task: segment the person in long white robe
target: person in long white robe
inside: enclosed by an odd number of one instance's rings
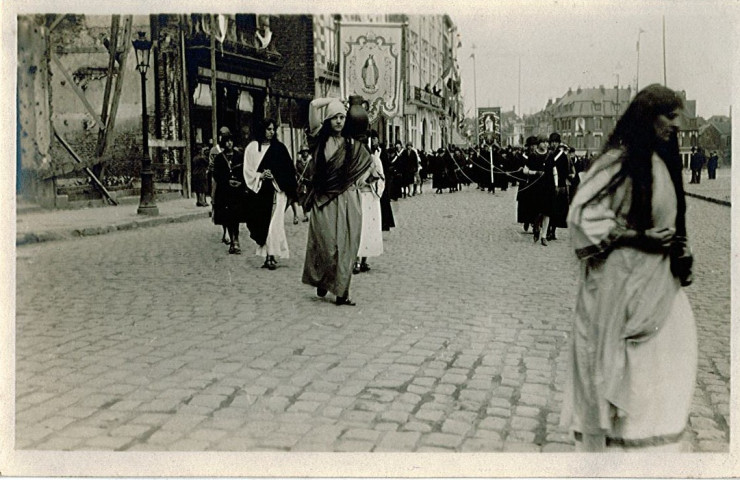
[[[618,123],[603,153],[587,171],[572,202],[568,220],[576,255],[580,261],[580,277],[571,348],[570,373],[560,421],[574,433],[576,449],[584,451],[629,450],[681,451],[686,445],[682,438],[687,426],[696,378],[698,348],[695,320],[686,294],[681,287],[690,284],[692,261],[685,228],[685,204],[677,139],[679,111],[683,103],[679,95],[656,83],[640,92]]]
[[[259,232],[260,228],[254,228],[250,226],[252,236],[258,244],[255,254],[266,258],[263,267],[272,270],[276,269],[277,263],[275,257],[289,258],[289,248],[284,226],[285,214],[288,204],[288,195],[283,188],[287,185],[294,189],[295,183],[295,170],[288,172],[278,172],[265,167],[264,162],[266,156],[272,155],[278,158],[286,157],[288,151],[281,143],[273,140],[275,124],[267,121],[262,141],[256,140],[249,143],[245,149],[244,160],[244,177],[247,188],[254,194],[259,194],[263,187],[263,182],[270,182],[274,191],[271,213],[264,243],[260,243],[264,237],[264,230]],[[292,161],[284,160],[274,164],[277,165],[292,166]],[[292,178],[293,182],[285,183],[281,189],[280,178]],[[255,212],[259,215],[264,213]]]
[[[355,264],[354,273],[370,271],[370,267],[367,262],[367,258],[380,256],[383,252],[382,223],[382,218],[380,200],[385,187],[384,174],[379,151],[372,155],[373,165],[365,180],[365,185],[360,189],[362,209],[362,228],[358,256],[362,259]]]

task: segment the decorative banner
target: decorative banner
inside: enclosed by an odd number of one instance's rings
[[[345,23],[339,25],[340,65],[340,85],[341,97],[346,100],[353,95],[361,96],[369,104],[368,113],[370,122],[375,121],[380,113],[388,117],[402,115],[401,78],[401,49],[403,28],[401,24],[371,24]]]
[[[489,144],[497,143],[500,145],[502,141],[501,136],[501,107],[486,107],[484,108],[478,108],[478,124],[479,138],[486,141]]]

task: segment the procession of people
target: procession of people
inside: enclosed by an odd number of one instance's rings
[[[477,191],[494,194],[516,185],[516,194],[504,196],[515,202],[516,222],[542,247],[557,239],[557,228],[569,228],[576,256],[582,263],[571,355],[571,369],[562,421],[574,432],[577,450],[602,451],[613,445],[674,446],[685,426],[696,367],[696,333],[691,308],[680,287],[690,284],[692,259],[687,239],[682,167],[676,144],[676,119],[683,102],[672,90],[653,84],[639,93],[618,123],[598,158],[578,157],[557,132],[527,138],[523,148],[502,147],[486,138],[478,148],[460,148],[451,144],[430,153],[415,149],[411,142],[396,141],[392,149],[381,146],[378,133],[366,127],[360,132],[352,131],[347,106],[337,98],[317,98],[310,103],[308,141],[295,161],[276,135],[277,123],[269,119],[262,121],[242,152],[236,146],[229,130],[223,127],[209,167],[203,151],[198,160],[198,205],[204,205],[207,186],[202,170],[212,172],[213,223],[224,226],[231,254],[241,253],[239,224],[245,223],[267,270],[276,270],[279,258],[290,258],[285,228],[285,211],[293,207],[293,224],[298,224],[298,204],[308,225],[301,282],[314,288],[318,298],[333,293],[335,305],[357,305],[350,295],[352,276],[372,270],[367,259],[383,255],[383,232],[396,227],[392,204],[423,194],[423,184],[430,176],[435,195],[456,192],[474,184]],[[692,159],[692,182],[699,183],[701,166],[707,162],[700,149]],[[655,380],[666,373],[671,368],[671,379],[656,389]],[[656,370],[655,358],[670,359]]]

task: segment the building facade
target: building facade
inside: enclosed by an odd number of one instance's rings
[[[42,15],[19,17],[19,64],[30,67],[19,72],[20,123],[27,126],[27,136],[44,139],[41,144],[27,145],[18,160],[19,182],[17,191],[39,191],[30,185],[22,186],[25,178],[44,185],[50,206],[59,206],[58,197],[66,176],[88,187],[84,167],[92,167],[103,182],[114,178],[136,189],[142,158],[142,83],[131,41],[141,36],[152,41],[150,65],[145,78],[148,150],[155,173],[156,189],[189,194],[191,158],[203,147],[214,143],[218,128],[226,125],[235,136],[236,144],[242,146],[261,119],[268,117],[278,121],[278,137],[295,156],[305,140],[309,101],[318,96],[340,97],[338,30],[342,23],[396,23],[402,30],[402,111],[393,118],[379,117],[373,126],[386,144],[409,141],[418,149],[432,151],[447,144],[462,116],[456,27],[448,15],[274,15],[201,13],[128,16]],[[54,139],[54,131],[66,138],[82,162],[74,161]],[[36,122],[39,108],[48,122]]]
[[[502,146],[521,147],[524,145],[525,137],[525,122],[520,116],[516,114],[515,108],[512,108],[512,111],[501,112]]]
[[[600,152],[619,118],[624,112],[633,98],[632,87],[620,88],[607,88],[601,86],[596,88],[569,90],[562,97],[549,101],[543,110],[525,118],[525,135],[548,135],[553,132],[559,132],[563,142],[575,148],[578,155],[594,155]],[[691,152],[691,147],[698,145],[698,132],[696,112],[696,101],[686,99],[686,92],[681,91],[686,106],[680,115],[680,131],[678,140],[682,159],[687,159]]]
[[[698,144],[708,153],[715,151],[717,152],[721,162],[727,165],[731,165],[731,153],[732,149],[731,144],[731,121],[730,117],[724,116],[713,116],[708,119],[707,122],[699,127],[699,135]]]

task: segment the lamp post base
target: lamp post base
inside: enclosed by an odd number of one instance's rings
[[[137,210],[137,214],[143,215],[156,216],[160,214],[156,204],[154,186],[154,176],[151,167],[151,163],[147,155],[142,162],[144,166],[141,173],[141,182],[140,202]]]
[[[154,216],[158,216],[159,214],[158,206],[156,205],[139,205],[138,209],[137,210],[137,214],[141,215]]]

